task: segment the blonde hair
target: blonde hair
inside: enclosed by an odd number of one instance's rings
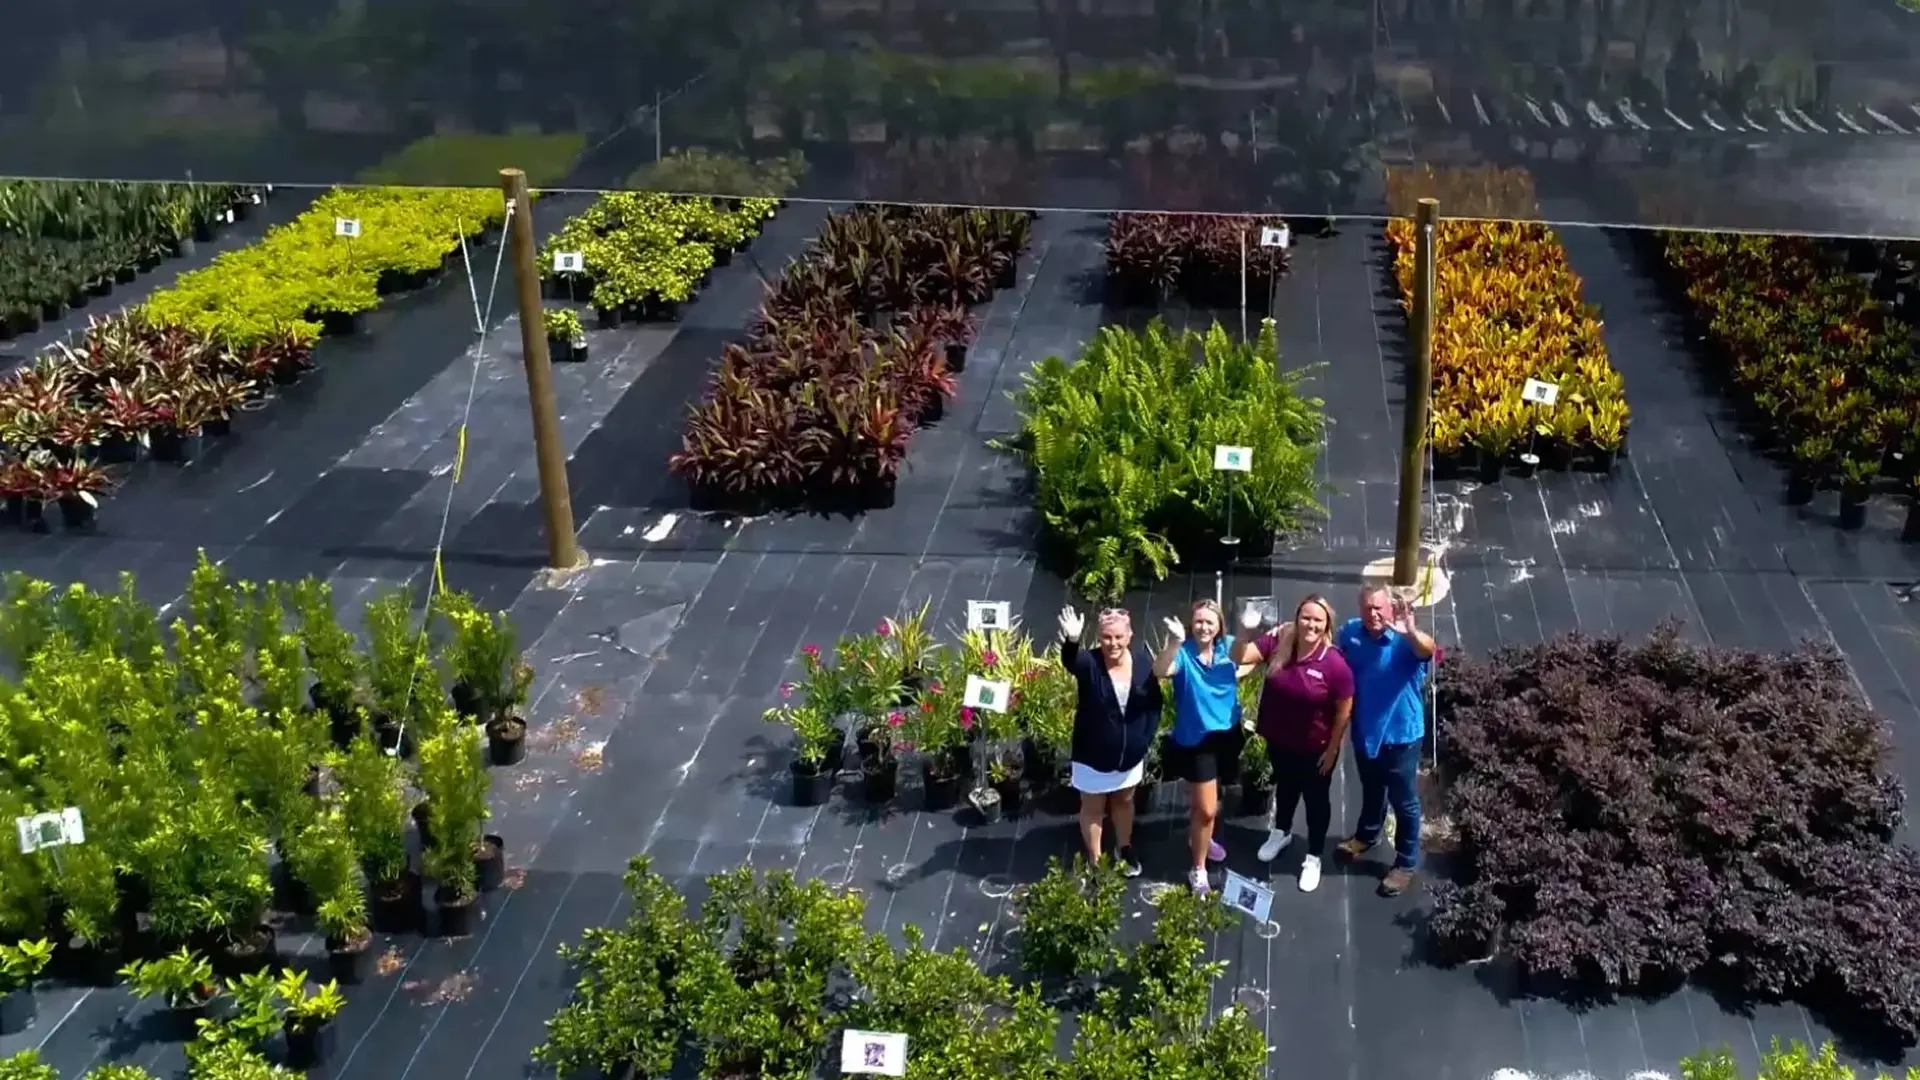
[[[1098,625],[1102,631],[1111,628],[1131,633],[1131,616],[1125,609],[1111,608],[1099,612]]]
[[[1291,659],[1297,661],[1302,654],[1304,642],[1298,628],[1300,611],[1309,605],[1318,606],[1326,620],[1328,635],[1331,635],[1335,622],[1334,612],[1330,604],[1317,594],[1307,594],[1296,607],[1294,622],[1295,628],[1292,642]]]

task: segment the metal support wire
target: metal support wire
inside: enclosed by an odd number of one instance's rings
[[[523,210],[509,201],[502,224],[502,235],[484,309],[478,295],[469,246],[461,224],[460,248],[467,273],[470,297],[476,322],[477,342],[461,419],[456,431],[456,447],[441,518],[433,548],[432,569],[420,627],[420,643],[425,648],[430,635],[432,603],[436,597],[446,591],[443,559],[444,545],[449,530],[455,490],[462,477],[472,408],[477,396],[478,381],[486,358],[494,301],[508,243],[506,233],[514,214]],[[388,752],[390,756],[397,756],[405,736],[411,701],[419,681],[420,665],[415,665],[410,677],[394,745]]]

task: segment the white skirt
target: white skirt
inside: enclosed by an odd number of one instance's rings
[[[1109,794],[1133,788],[1142,782],[1144,774],[1144,761],[1125,772],[1101,772],[1077,762],[1071,764],[1070,779],[1071,785],[1076,791],[1086,794]]]

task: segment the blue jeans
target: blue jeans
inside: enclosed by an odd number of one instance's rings
[[[1370,758],[1356,750],[1355,759],[1362,787],[1362,807],[1354,838],[1369,846],[1379,840],[1387,810],[1390,805],[1395,817],[1395,867],[1411,869],[1418,867],[1421,812],[1417,782],[1417,774],[1422,751],[1422,741],[1382,745],[1377,755]]]

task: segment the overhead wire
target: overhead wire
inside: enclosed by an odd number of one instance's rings
[[[513,214],[525,211],[509,198],[502,222],[502,232],[484,309],[478,294],[472,257],[463,223],[459,225],[461,254],[475,320],[476,341],[467,390],[455,439],[455,450],[436,538],[432,550],[432,569],[423,606],[418,642],[424,650],[430,637],[434,599],[445,593],[444,548],[450,526],[455,492],[463,474],[472,411],[477,395],[478,382],[486,360],[495,298],[507,248],[511,243]],[[415,663],[411,671],[394,744],[388,751],[389,756],[398,756],[406,734],[412,699],[418,687],[421,665]]]

